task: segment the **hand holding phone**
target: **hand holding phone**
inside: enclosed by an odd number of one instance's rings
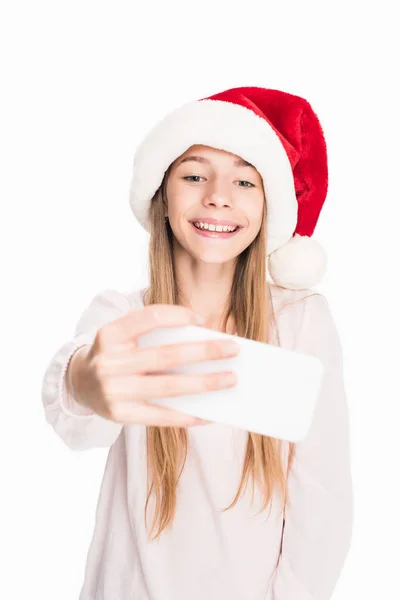
[[[159,328],[140,336],[137,340],[138,348],[145,348],[174,344],[178,345],[209,340],[226,340],[238,342],[240,349],[239,355],[215,360],[204,360],[167,369],[163,373],[195,376],[233,370],[237,377],[237,384],[232,387],[171,396],[152,398],[147,402],[161,406],[168,407],[181,412],[211,421],[222,423],[280,439],[297,442],[305,438],[310,427],[322,380],[324,369],[321,361],[315,357],[299,353],[295,351],[193,325]]]

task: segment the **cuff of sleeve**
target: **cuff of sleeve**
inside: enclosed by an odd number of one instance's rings
[[[64,413],[71,417],[82,419],[86,419],[91,417],[96,414],[95,412],[77,402],[77,401],[72,394],[68,393],[66,385],[66,372],[71,359],[74,353],[81,347],[85,345],[93,343],[93,336],[81,334],[73,339],[73,343],[74,345],[68,354],[65,360],[61,373],[58,386],[58,393],[59,403]]]

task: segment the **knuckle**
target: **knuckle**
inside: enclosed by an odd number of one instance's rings
[[[101,350],[107,343],[109,339],[110,335],[110,329],[109,324],[105,324],[98,330],[95,336],[95,343],[97,348]]]
[[[115,421],[122,422],[126,419],[128,406],[127,401],[129,404],[129,417],[134,419],[140,402],[136,393],[127,393],[125,389],[119,389],[114,385],[108,383],[102,386],[102,393],[105,409],[109,416],[109,418]],[[132,389],[135,389],[135,385],[132,385]]]
[[[106,403],[106,411],[110,419],[117,422],[123,419],[122,408],[122,407],[121,403],[111,401],[110,403],[110,401]]]
[[[91,363],[92,365],[93,370],[98,378],[100,378],[106,373],[107,369],[107,359],[106,357],[103,353],[99,353],[93,358]]]
[[[167,324],[171,322],[179,321],[186,322],[191,320],[191,311],[184,306],[159,303],[146,306],[144,309],[147,313],[149,319],[155,323]]]
[[[162,368],[170,367],[173,362],[173,357],[174,353],[170,346],[161,346],[156,349],[155,355],[155,365],[161,369]]]
[[[208,391],[214,390],[219,387],[219,376],[220,375],[213,373],[206,375],[204,382],[205,389]]]
[[[159,323],[163,321],[163,312],[162,305],[158,304],[152,304],[154,305],[150,305],[146,306],[144,310],[147,311],[149,318],[153,321]]]
[[[223,341],[219,340],[218,341],[214,341],[209,343],[207,350],[208,357],[212,358],[213,359],[218,359],[223,357],[224,355],[224,348]]]
[[[163,393],[167,396],[171,396],[174,392],[173,385],[173,381],[170,377],[166,377],[163,381]]]
[[[111,407],[115,403],[113,391],[109,381],[105,377],[99,381],[98,386],[98,391],[102,398],[104,404],[107,408]]]
[[[145,366],[143,369],[141,357],[142,350],[137,350],[136,348],[131,351],[129,358],[130,372],[131,376],[136,376],[141,370],[145,370]]]

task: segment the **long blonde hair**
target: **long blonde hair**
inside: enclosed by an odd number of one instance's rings
[[[229,316],[233,316],[238,336],[263,342],[270,342],[270,320],[273,316],[266,273],[266,236],[265,229],[266,209],[265,203],[260,231],[252,243],[239,255],[235,269],[228,308],[224,316],[223,327],[225,332]],[[187,430],[183,427],[167,427],[147,426],[147,476],[148,492],[145,508],[145,520],[147,528],[147,510],[151,494],[155,495],[155,513],[149,538],[158,524],[157,532],[153,539],[159,537],[163,530],[173,522],[176,509],[176,488],[186,461],[188,446]],[[166,186],[170,169],[168,170],[159,189],[152,201],[150,211],[151,226],[149,252],[149,266],[150,284],[144,296],[145,305],[158,303],[169,304],[181,304],[181,297],[174,271],[173,248],[173,233],[169,224],[165,222]],[[286,469],[284,465],[281,440],[249,432],[240,485],[232,502],[224,511],[228,510],[235,505],[246,488],[251,474],[254,498],[254,481],[258,483],[264,494],[263,510],[269,505],[276,487],[280,492],[284,505],[288,502],[287,475],[293,458],[295,446],[290,442]]]

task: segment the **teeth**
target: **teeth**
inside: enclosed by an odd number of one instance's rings
[[[237,227],[216,225],[200,222],[195,222],[194,224],[197,228],[202,229],[213,231],[222,232],[231,232],[236,231]]]

